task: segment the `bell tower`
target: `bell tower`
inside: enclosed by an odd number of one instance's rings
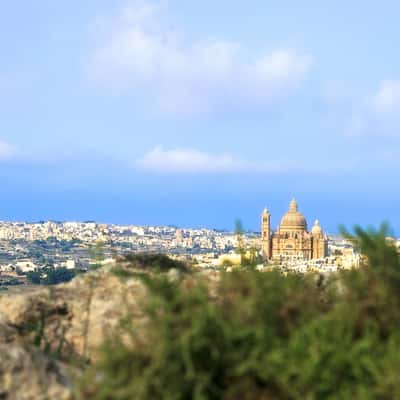
[[[262,215],[261,230],[262,255],[263,259],[267,260],[271,259],[271,241],[270,222],[270,218],[271,216],[267,208],[265,208]]]

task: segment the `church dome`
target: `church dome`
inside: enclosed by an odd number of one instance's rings
[[[319,235],[323,233],[321,226],[318,220],[316,220],[314,225],[311,231],[312,234],[315,235]]]
[[[298,211],[298,207],[297,203],[295,199],[293,199],[290,204],[289,210],[283,217],[281,221],[279,229],[282,231],[307,231],[307,225],[305,217]]]

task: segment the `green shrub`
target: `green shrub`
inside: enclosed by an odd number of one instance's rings
[[[42,273],[38,271],[31,271],[26,274],[27,278],[27,279],[31,284],[35,284],[39,285],[41,282]]]
[[[124,264],[125,268],[145,271],[162,272],[167,272],[172,269],[175,269],[182,272],[188,272],[189,270],[188,265],[181,261],[173,259],[166,255],[162,254],[139,253],[137,254],[129,254],[123,257],[120,264]]]
[[[33,284],[54,285],[71,281],[76,275],[75,271],[64,268],[45,267],[38,271],[30,272],[27,273],[27,278],[29,282]]]
[[[386,227],[378,231],[357,229],[354,240],[366,256],[366,263],[360,270],[344,272],[322,283],[318,276],[281,275],[274,271],[265,273],[249,270],[222,273],[219,283],[211,283],[190,277],[178,285],[159,275],[145,280],[149,294],[145,309],[148,320],[145,331],[136,329],[129,314],[121,323],[119,331],[107,340],[102,349],[100,359],[89,368],[80,384],[80,399],[151,400],[155,399],[178,400],[193,400],[342,399],[400,399],[400,384],[397,375],[400,365],[400,296],[400,262],[398,253],[385,239]]]

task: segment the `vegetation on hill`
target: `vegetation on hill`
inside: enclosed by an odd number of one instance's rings
[[[27,272],[27,278],[29,282],[33,284],[54,285],[71,281],[76,275],[75,271],[64,268],[45,267],[38,271]]]
[[[138,277],[146,278],[149,273],[166,273],[170,271],[174,271],[178,273],[187,273],[191,270],[188,265],[182,261],[173,259],[168,256],[163,254],[158,254],[138,253],[136,254],[129,254],[119,258],[116,266],[112,270],[113,273],[118,276],[123,278]]]
[[[149,294],[144,308],[148,319],[146,331],[137,330],[129,313],[121,322],[118,332],[109,337],[102,348],[100,358],[89,367],[80,383],[79,396],[83,399],[103,400],[192,399],[198,400],[297,399],[400,399],[400,385],[397,374],[400,367],[400,296],[400,259],[396,248],[386,241],[387,227],[383,226],[379,231],[356,228],[354,240],[366,257],[365,265],[361,269],[341,273],[327,280],[317,276],[281,275],[276,272],[260,273],[251,268],[223,274],[217,284],[191,277],[175,283],[160,275],[145,280]]]
[[[188,272],[188,267],[183,261],[175,260],[166,255],[162,254],[152,254],[140,253],[138,254],[130,254],[125,256],[122,260],[128,263],[129,267],[134,268],[146,271],[167,272],[172,269],[176,269],[182,272]]]

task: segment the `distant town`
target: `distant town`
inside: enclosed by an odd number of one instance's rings
[[[86,272],[95,266],[115,263],[116,256],[131,253],[161,253],[193,263],[196,267],[213,270],[233,267],[241,262],[237,250],[239,240],[246,249],[254,248],[262,260],[262,238],[260,232],[242,232],[239,239],[237,232],[220,231],[209,229],[179,228],[171,226],[146,226],[101,224],[94,222],[59,222],[48,221],[36,223],[14,222],[0,222],[0,284],[6,285],[20,282],[27,274],[47,268]],[[312,271],[333,272],[339,268],[348,269],[358,267],[360,260],[360,256],[348,241],[339,236],[325,235],[327,243],[327,254],[318,259],[292,258],[282,257],[267,263],[260,262],[259,268],[278,268],[285,272],[291,270],[301,273]],[[391,239],[400,249],[400,239]]]
[[[116,255],[121,255],[134,252],[157,253],[166,254],[202,264],[206,260],[213,260],[224,254],[233,252],[237,245],[237,238],[234,232],[221,231],[206,229],[182,229],[170,226],[146,226],[102,224],[94,222],[59,222],[48,221],[36,223],[14,222],[0,222],[0,273],[9,275],[15,273],[21,275],[46,267],[74,269],[86,271],[95,264],[104,264],[112,262]],[[254,245],[258,238],[258,233],[243,233],[246,245]]]

